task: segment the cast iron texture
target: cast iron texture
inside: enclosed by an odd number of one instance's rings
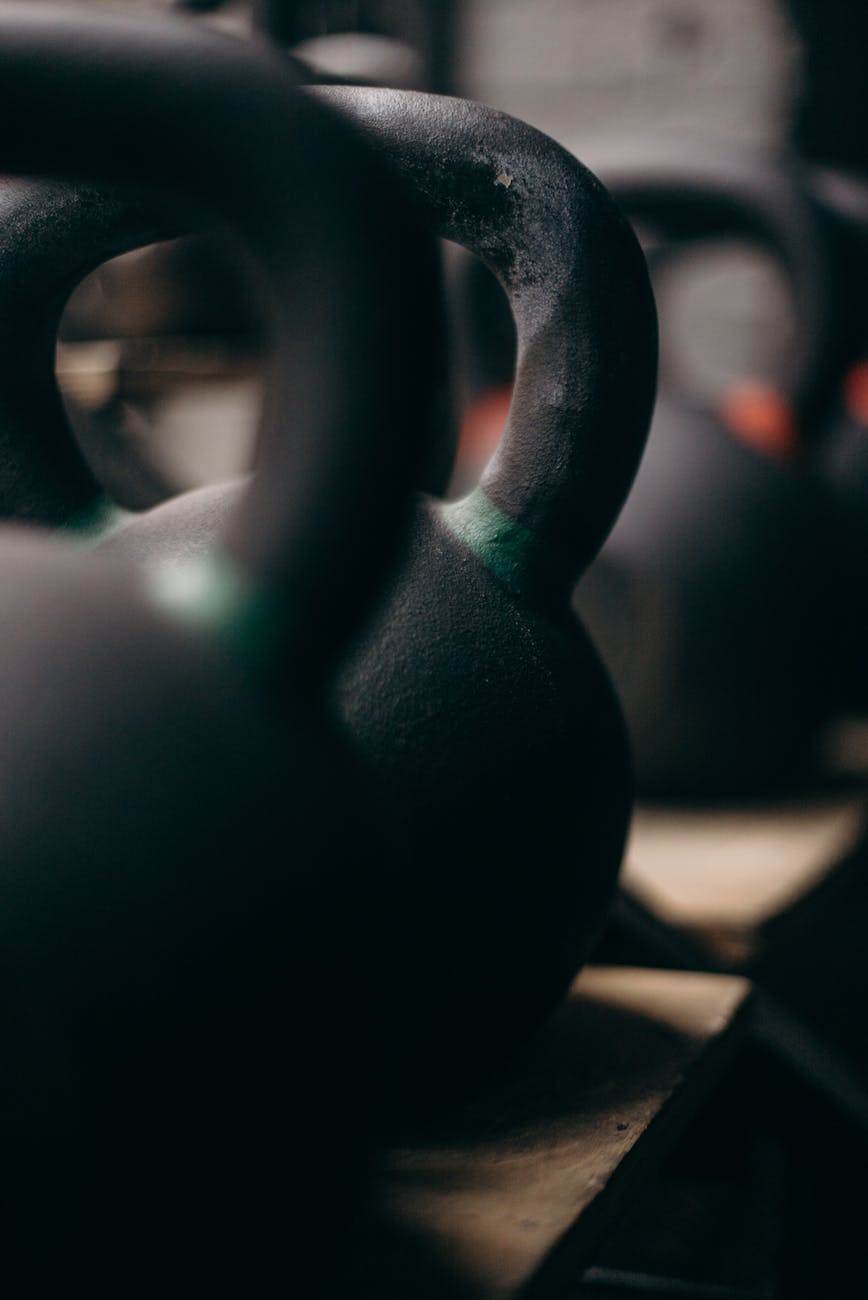
[[[383,580],[407,521],[420,432],[404,429],[410,394],[425,391],[434,337],[409,325],[414,278],[427,274],[420,243],[384,172],[333,114],[293,92],[284,63],[269,52],[163,15],[133,16],[45,4],[0,6],[0,113],[17,127],[0,140],[2,170],[156,184],[213,209],[246,248],[264,283],[275,340],[261,427],[261,466],[206,561],[165,574],[90,555],[20,527],[0,533],[0,948],[6,1064],[0,1084],[5,1279],[13,1294],[149,1295],[318,1293],[327,1271],[325,1240],[341,1230],[366,1117],[365,1079],[377,1060],[367,985],[388,958],[381,887],[389,866],[363,778],[326,706],[335,664]]]
[[[423,497],[416,511],[410,552],[373,626],[361,638],[339,686],[340,710],[375,769],[406,850],[406,869],[419,894],[407,962],[429,977],[431,1030],[422,1000],[416,996],[412,1016],[420,1038],[411,1086],[434,1093],[498,1059],[542,1018],[581,965],[607,905],[620,859],[630,806],[628,764],[620,714],[605,673],[569,606],[571,588],[606,536],[630,485],[646,435],[656,376],[656,319],[644,261],[633,234],[598,181],[570,155],[531,127],[479,104],[409,92],[332,87],[308,93],[348,115],[397,173],[431,231],[471,248],[498,274],[510,298],[519,337],[518,373],[508,427],[477,493],[450,506]],[[108,542],[110,549],[179,556],[204,542],[212,519],[226,510],[238,488],[205,490],[158,509]]]
[[[635,239],[597,179],[550,140],[513,118],[475,104],[392,92],[354,93],[335,89],[322,95],[352,113],[407,181],[436,233],[459,242],[486,261],[506,289],[516,322],[518,358],[512,405],[503,438],[474,495],[449,507],[425,499],[418,508],[410,554],[380,617],[341,681],[342,713],[377,769],[396,817],[426,873],[419,881],[432,960],[443,944],[450,961],[430,982],[439,1034],[419,1051],[415,1084],[429,1095],[468,1069],[490,1066],[542,1019],[582,963],[606,909],[622,852],[630,801],[626,751],[618,707],[595,653],[568,605],[571,587],[610,529],[630,485],[646,436],[656,377],[656,320],[645,265]]]

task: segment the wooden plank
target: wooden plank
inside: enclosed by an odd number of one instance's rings
[[[635,814],[621,881],[622,887],[664,922],[690,932],[722,963],[737,967],[757,953],[767,923],[808,897],[851,854],[864,831],[866,818],[866,792],[861,790],[775,804],[716,809],[642,807]]]
[[[632,1187],[664,1157],[742,1040],[749,984],[733,976],[593,967],[582,973],[566,1000],[499,1085],[439,1123],[437,1129],[389,1153],[377,1181],[376,1210],[379,1227],[374,1248],[353,1283],[356,1294],[398,1299],[494,1300],[555,1294],[565,1279],[576,1279],[589,1261],[602,1232],[628,1204]]]

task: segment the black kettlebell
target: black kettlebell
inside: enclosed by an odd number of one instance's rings
[[[173,20],[57,6],[0,5],[0,109],[18,127],[0,143],[2,171],[146,182],[214,210],[254,253],[274,324],[275,350],[264,402],[259,470],[207,559],[179,570],[146,572],[19,527],[0,531],[0,835],[4,1069],[0,1089],[5,1282],[13,1294],[174,1295],[321,1290],[330,1240],[345,1220],[371,1044],[364,994],[368,968],[389,962],[388,932],[410,924],[396,880],[382,897],[389,859],[372,823],[362,773],[328,712],[328,694],[336,663],[391,561],[407,517],[421,431],[402,428],[404,385],[418,391],[430,366],[430,331],[413,320],[414,284],[426,276],[407,215],[368,153],[325,108],[293,93],[284,65],[267,51]]]
[[[835,377],[835,326],[838,310],[830,259],[820,234],[818,221],[798,192],[804,182],[797,166],[718,146],[710,154],[690,152],[681,145],[635,154],[635,148],[604,149],[597,158],[598,170],[636,229],[654,275],[703,241],[735,236],[763,244],[774,253],[788,276],[792,299],[794,328],[784,383],[778,387],[758,375],[746,375],[721,397],[717,414],[735,436],[771,455],[787,458],[824,408]],[[467,257],[453,260],[451,291],[457,305],[459,365],[467,407],[454,489],[460,489],[474,472],[480,452],[498,433],[507,404],[515,357],[515,338],[506,300],[495,280],[479,260]],[[663,397],[689,408],[691,403],[677,397],[681,376],[669,350],[663,350],[659,383]]]
[[[752,240],[772,254],[787,278],[791,304],[791,344],[775,389],[773,380],[748,373],[737,383],[768,388],[769,405],[752,413],[758,425],[753,430],[746,412],[744,429],[738,427],[739,412],[728,391],[720,396],[721,419],[730,420],[738,437],[784,459],[810,438],[834,388],[838,369],[840,296],[833,272],[834,262],[820,217],[804,194],[806,171],[795,160],[719,146],[701,153],[679,146],[676,150],[644,151],[641,159],[613,155],[608,162],[600,158],[600,172],[640,233],[655,268],[700,241],[723,237]],[[768,427],[759,427],[764,413]]]
[[[841,538],[837,574],[841,594],[838,625],[839,668],[835,679],[837,707],[842,714],[868,712],[868,674],[865,667],[865,649],[868,644],[868,605],[864,579],[868,557],[868,322],[868,178],[818,167],[806,169],[805,185],[824,223],[834,252],[838,282],[841,287],[841,328],[839,332],[838,384],[821,421],[815,443],[815,469],[829,492]]]
[[[624,706],[633,745],[638,790],[647,797],[714,799],[762,794],[812,777],[820,732],[829,715],[835,673],[836,553],[827,499],[810,471],[810,437],[835,378],[834,279],[817,217],[801,188],[799,175],[787,166],[730,157],[682,160],[654,168],[645,161],[607,173],[607,183],[630,217],[679,238],[730,231],[754,235],[779,258],[791,282],[796,324],[789,366],[779,383],[778,400],[761,404],[757,415],[739,401],[704,410],[664,392],[656,410],[645,458],[630,497],[602,554],[576,592],[576,605],[609,666]]]
[[[862,596],[862,575],[868,556],[868,490],[868,341],[865,324],[865,305],[868,294],[868,181],[858,175],[789,160],[784,166],[788,186],[779,188],[779,205],[790,207],[792,221],[807,225],[802,214],[808,200],[813,206],[814,233],[803,241],[825,265],[821,283],[825,302],[796,301],[796,319],[800,329],[794,349],[812,391],[810,401],[801,404],[799,452],[802,464],[825,491],[830,510],[825,520],[827,567],[824,580],[833,612],[825,624],[831,669],[826,672],[829,709],[843,714],[868,710],[868,683],[864,668],[864,648],[868,634],[868,604]],[[734,184],[730,177],[745,166],[730,154],[712,157],[706,165],[717,170],[721,184]],[[688,209],[676,233],[682,238],[690,238]],[[777,169],[766,163],[768,176]]]
[[[432,231],[474,250],[503,282],[516,318],[520,356],[509,424],[478,490],[448,506],[423,496],[416,509],[411,550],[374,624],[361,639],[339,684],[341,713],[378,775],[403,842],[420,903],[420,925],[411,935],[416,958],[430,976],[430,999],[441,1028],[436,1050],[421,1042],[412,1084],[435,1093],[495,1060],[544,1016],[583,961],[606,909],[622,853],[630,806],[628,762],[620,714],[605,673],[568,604],[575,579],[596,553],[622,504],[643,447],[656,381],[656,322],[646,268],[636,239],[599,182],[570,155],[531,127],[476,103],[409,92],[332,87],[308,93],[352,119],[397,173]],[[201,490],[156,508],[103,543],[114,552],[178,560],[203,548],[240,489],[224,486]]]

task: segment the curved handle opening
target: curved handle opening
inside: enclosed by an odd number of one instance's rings
[[[178,17],[110,13],[45,3],[35,7],[0,5],[0,108],[7,120],[27,123],[26,131],[7,133],[0,147],[2,171],[145,184],[214,210],[253,253],[269,300],[274,343],[259,434],[260,468],[222,541],[222,556],[284,613],[272,636],[273,655],[293,653],[309,666],[333,663],[354,629],[394,553],[423,438],[404,427],[412,407],[405,394],[427,391],[434,323],[413,316],[409,264],[423,281],[427,272],[406,214],[384,174],[335,116],[293,90],[287,63],[265,45],[238,41]]]
[[[657,356],[656,314],[644,259],[634,234],[599,181],[582,164],[546,136],[508,115],[472,102],[410,92],[328,87],[306,93],[349,112],[395,169],[430,230],[471,250],[496,274],[507,294],[516,324],[518,349],[514,390],[506,428],[472,501],[451,515],[452,520],[500,519],[495,535],[504,537],[504,520],[515,526],[509,545],[520,535],[526,557],[535,550],[559,561],[555,569],[568,589],[600,548],[629,490],[644,446],[655,395]]]

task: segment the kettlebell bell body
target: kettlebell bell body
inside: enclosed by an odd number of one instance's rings
[[[553,1006],[584,959],[606,909],[621,858],[630,805],[627,751],[618,706],[595,652],[568,605],[572,584],[603,541],[626,493],[644,444],[656,375],[656,321],[645,264],[635,238],[598,182],[570,155],[526,125],[476,104],[406,92],[331,87],[309,92],[347,114],[396,172],[430,229],[477,252],[499,276],[511,301],[519,339],[519,367],[508,428],[477,492],[450,505],[422,498],[415,512],[410,551],[381,608],[349,658],[337,692],[342,715],[374,770],[403,843],[419,904],[410,957],[428,978],[427,1003],[440,1033],[419,1041],[409,1087],[436,1096],[502,1057]],[[106,550],[178,558],[199,547],[237,489],[218,487],[166,504],[107,540]]]
[[[613,677],[628,720],[638,791],[645,797],[677,801],[738,798],[770,792],[807,779],[812,770],[813,748],[828,713],[832,693],[835,604],[828,580],[832,549],[828,515],[820,495],[797,468],[776,465],[732,437],[712,413],[670,401],[661,407],[652,423],[648,452],[628,503],[599,559],[576,589],[575,600]]]
[[[421,248],[384,175],[333,114],[294,95],[284,65],[264,51],[165,17],[134,17],[47,5],[0,7],[0,101],[7,119],[28,123],[2,142],[2,170],[145,182],[214,209],[249,249],[268,286],[277,347],[262,418],[261,467],[208,559],[182,571],[149,573],[11,526],[0,531],[0,671],[4,714],[0,758],[5,1042],[16,1064],[0,1084],[0,1110],[8,1139],[0,1188],[8,1244],[7,1277],[42,1295],[78,1284],[90,1295],[149,1295],[231,1287],[252,1295],[299,1283],[314,1295],[323,1283],[327,1201],[343,1224],[358,1175],[352,1154],[369,1120],[363,1079],[374,1061],[375,1014],[363,987],[387,955],[391,916],[382,895],[384,840],[374,836],[363,774],[327,709],[330,678],[398,545],[418,453],[400,422],[406,394],[381,365],[391,347],[410,392],[423,389],[433,340],[405,327],[411,301],[403,264]],[[312,1199],[309,1215],[288,1204],[286,1168],[303,1173]],[[357,1069],[359,1113],[347,1114],[342,1062],[348,1050]],[[361,503],[356,486],[363,466],[371,468],[370,499]],[[309,1119],[333,1108],[334,1138]],[[288,1219],[300,1225],[286,1251]]]

